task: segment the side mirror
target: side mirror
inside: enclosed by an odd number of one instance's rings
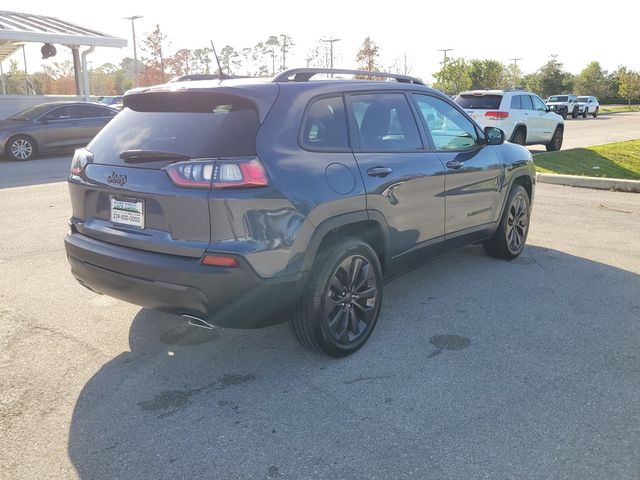
[[[551,110],[551,108],[547,106],[545,108],[545,112],[549,113]]]
[[[484,132],[487,145],[499,145],[504,143],[505,139],[504,132],[500,129],[496,127],[485,127]]]

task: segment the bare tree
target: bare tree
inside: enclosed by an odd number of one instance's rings
[[[330,68],[330,59],[329,57],[330,53],[329,44],[320,40],[318,40],[311,49],[308,50],[305,56],[305,62],[307,67]]]
[[[360,69],[370,71],[379,70],[378,60],[379,54],[379,47],[373,42],[369,36],[367,36],[356,56],[356,61]]]
[[[145,82],[150,83],[165,82],[165,61],[163,47],[165,51],[168,48],[167,35],[163,34],[158,23],[154,30],[146,36],[142,43],[142,50],[149,55],[149,58],[143,58],[148,67],[145,72]]]
[[[280,45],[282,61],[281,70],[286,70],[286,56],[289,50],[296,45],[292,41],[291,37],[285,34],[280,34]]]
[[[271,74],[275,76],[275,65],[276,51],[280,46],[280,42],[277,36],[270,36],[264,44],[266,49],[271,52],[272,62],[272,67]]]

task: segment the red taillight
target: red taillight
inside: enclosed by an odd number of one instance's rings
[[[191,188],[228,188],[232,187],[239,188],[259,187],[268,185],[267,173],[258,158],[242,159],[197,160],[178,162],[164,168],[174,184],[180,187]]]
[[[239,266],[239,264],[236,258],[230,256],[218,255],[205,255],[201,263],[208,266],[217,266],[222,267],[235,268]]]
[[[87,164],[93,162],[93,154],[89,151],[83,148],[81,149],[77,149],[75,152],[71,163],[70,172],[73,175],[79,175],[83,171]]]
[[[488,111],[485,113],[485,117],[488,117],[494,119],[503,119],[508,117],[510,113],[503,111]]]

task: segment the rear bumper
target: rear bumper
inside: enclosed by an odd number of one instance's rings
[[[202,318],[216,325],[231,328],[255,328],[284,322],[299,296],[302,283],[300,276],[274,279],[264,279],[258,276],[242,258],[238,257],[240,266],[236,268],[213,267],[200,265],[200,259],[141,251],[96,240],[77,233],[69,233],[65,238],[65,247],[72,274],[84,286],[96,292],[152,309],[175,314],[187,314]]]

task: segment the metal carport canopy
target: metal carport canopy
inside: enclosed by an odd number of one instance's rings
[[[5,60],[19,49],[23,43],[47,43],[63,45],[72,48],[74,55],[74,66],[78,67],[78,48],[82,46],[95,47],[110,47],[121,48],[127,46],[127,40],[89,29],[53,17],[6,11],[0,11],[0,62]],[[80,77],[76,67],[76,79]]]

